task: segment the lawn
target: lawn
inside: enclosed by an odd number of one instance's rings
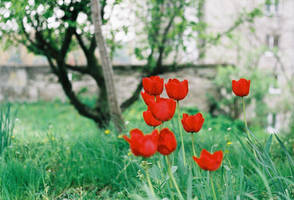
[[[16,113],[15,127],[11,145],[2,153],[0,165],[0,199],[94,199],[146,199],[151,198],[151,193],[148,188],[143,167],[141,163],[142,159],[131,154],[127,143],[122,139],[121,135],[134,128],[140,128],[145,133],[151,132],[152,128],[147,126],[142,118],[142,113],[146,108],[142,102],[137,102],[123,114],[126,121],[126,131],[118,134],[112,126],[104,130],[99,130],[93,122],[80,116],[69,103],[54,102],[40,102],[36,103],[12,104],[12,108]],[[255,136],[252,141],[248,142],[242,121],[234,121],[224,116],[213,117],[204,112],[205,122],[201,131],[195,135],[195,146],[197,154],[204,148],[212,152],[222,149],[224,153],[224,157],[221,168],[213,172],[202,171],[192,159],[192,152],[190,134],[184,133],[185,149],[187,157],[187,165],[183,164],[181,148],[177,149],[171,156],[173,165],[172,170],[181,192],[185,199],[290,199],[294,199],[294,182],[293,141],[282,135],[277,136],[267,134],[260,128],[250,129]],[[149,166],[149,170],[154,190],[159,199],[179,199],[178,193],[171,183],[167,171],[167,166],[163,156],[158,153],[146,161],[153,164]],[[176,117],[164,125],[175,132],[179,144]],[[193,114],[199,111],[195,108],[186,108],[182,111]]]

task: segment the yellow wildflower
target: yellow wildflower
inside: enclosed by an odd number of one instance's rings
[[[16,137],[13,135],[10,137],[13,139]]]
[[[110,130],[108,129],[107,129],[103,132],[107,135],[110,134]]]
[[[233,142],[229,141],[228,140],[227,145],[231,145],[232,143]]]
[[[121,134],[117,136],[119,137],[117,138],[121,138],[119,139],[123,138],[123,134]]]

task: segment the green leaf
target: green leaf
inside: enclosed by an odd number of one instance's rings
[[[268,155],[270,153],[270,149],[272,142],[272,136],[271,134],[266,143],[265,149],[265,151]]]
[[[192,171],[193,170],[189,169],[189,173],[187,181],[187,200],[193,199],[192,198],[192,182],[193,176],[192,175]]]
[[[139,60],[143,60],[144,58],[144,56],[142,54],[142,50],[138,48],[137,49],[136,47],[134,52],[136,56]]]
[[[290,167],[291,171],[291,174],[293,174],[292,170],[294,166],[294,162],[292,158],[287,149],[283,143],[277,135],[276,133],[275,136],[277,140],[282,148],[287,157]]]

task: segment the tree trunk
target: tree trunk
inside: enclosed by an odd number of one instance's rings
[[[100,58],[104,76],[106,87],[110,113],[111,114],[111,118],[119,132],[121,132],[124,127],[124,123],[119,105],[118,104],[114,82],[112,65],[107,51],[106,44],[102,32],[102,25],[100,9],[100,4],[99,0],[91,0],[91,4],[92,20],[94,25],[96,42],[99,49]]]

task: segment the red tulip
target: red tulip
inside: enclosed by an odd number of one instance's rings
[[[181,100],[185,98],[187,96],[188,90],[188,82],[189,81],[185,80],[181,82],[177,79],[169,79],[168,83],[165,84],[166,91],[168,96],[173,99],[177,100]]]
[[[160,154],[164,155],[168,155],[170,154],[176,149],[177,145],[176,137],[175,137],[174,133],[167,128],[165,128],[160,131],[158,142],[158,149],[157,149]]]
[[[162,122],[156,119],[155,119],[150,110],[146,110],[148,111],[144,111],[143,114],[143,118],[147,125],[155,127],[160,125]]]
[[[221,151],[217,151],[212,154],[207,151],[207,150],[204,149],[201,151],[200,158],[198,158],[195,156],[193,156],[194,161],[198,164],[201,169],[210,171],[214,171],[218,169],[221,165],[223,157],[223,152]]]
[[[143,92],[142,90],[141,95],[146,105],[148,106],[150,103],[151,102],[155,101],[155,97],[151,95],[150,96],[147,92]]]
[[[144,90],[150,95],[156,96],[161,94],[163,90],[163,86],[164,80],[158,76],[150,76],[152,77],[147,77],[142,80]]]
[[[182,122],[183,128],[184,128],[186,132],[199,132],[202,127],[203,123],[204,123],[204,119],[201,113],[198,113],[194,115],[189,115],[185,113],[186,114],[183,114]]]
[[[166,121],[171,120],[175,112],[176,106],[176,102],[172,99],[157,97],[155,101],[150,104],[148,108],[156,119],[160,121]]]
[[[247,80],[243,78],[242,77],[239,81],[233,80],[232,81],[232,89],[235,95],[237,96],[244,97],[242,96],[247,96],[249,94],[250,86],[250,80]]]
[[[131,150],[134,155],[136,156],[149,157],[153,155],[157,152],[158,140],[158,132],[159,131],[155,130],[150,134],[144,135],[142,131],[138,129],[134,129],[130,131],[131,138],[130,136],[130,138],[125,135],[123,137],[130,145]]]

